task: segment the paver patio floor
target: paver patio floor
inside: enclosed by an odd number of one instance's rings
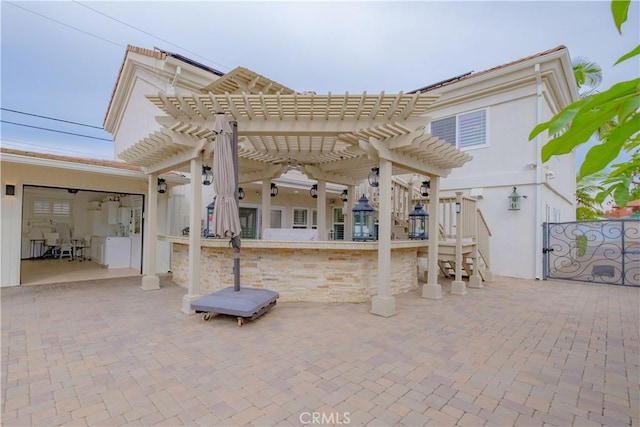
[[[580,425],[640,425],[640,340],[639,333],[640,289],[573,282],[539,282],[497,277],[496,281],[461,297],[443,293],[442,300],[425,300],[415,291],[397,297],[397,315],[387,319],[369,314],[369,304],[280,303],[268,314],[239,328],[234,318],[220,316],[209,322],[179,312],[185,290],[164,279],[161,291],[140,291],[138,278],[10,288],[2,288],[2,425],[7,426],[30,425],[260,425],[478,425]]]

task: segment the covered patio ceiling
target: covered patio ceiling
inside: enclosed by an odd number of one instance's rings
[[[170,170],[179,170],[204,151],[205,162],[215,153],[215,135],[212,130],[216,114],[221,112],[238,122],[240,183],[277,178],[291,168],[299,169],[310,178],[346,185],[355,185],[366,179],[372,167],[377,165],[381,157],[393,162],[393,174],[416,173],[424,175],[447,176],[452,168],[460,167],[472,158],[448,143],[426,134],[425,129],[431,119],[424,115],[439,96],[430,94],[370,94],[317,95],[313,92],[297,93],[283,86],[243,68],[237,68],[203,89],[214,92],[170,96],[162,92],[146,97],[165,114],[155,117],[161,128],[119,154],[122,160],[143,167],[147,173],[160,173]]]

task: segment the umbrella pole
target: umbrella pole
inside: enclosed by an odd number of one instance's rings
[[[239,208],[239,199],[238,188],[239,184],[238,158],[237,129],[237,121],[231,121],[230,123],[232,130],[231,147],[234,169],[234,182],[235,188],[234,193],[236,204]],[[240,292],[240,236],[238,235],[233,237],[231,241],[233,248],[234,254],[233,258],[234,262],[234,292]]]

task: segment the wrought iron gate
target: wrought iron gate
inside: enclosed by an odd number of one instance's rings
[[[601,220],[543,224],[543,265],[544,279],[559,279],[594,282],[630,286],[640,286],[640,220],[627,219],[623,220]]]

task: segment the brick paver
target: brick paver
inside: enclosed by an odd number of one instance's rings
[[[440,301],[426,300],[416,291],[397,296],[397,315],[386,319],[369,314],[370,304],[279,303],[270,313],[239,328],[234,318],[219,316],[209,323],[180,312],[184,290],[164,278],[162,290],[146,292],[139,289],[139,278],[2,288],[2,426],[41,425],[198,425],[209,426],[252,425],[265,426],[346,424],[379,426],[394,425],[640,425],[640,336],[640,289],[569,282],[539,282],[502,278],[462,296],[445,295]]]

